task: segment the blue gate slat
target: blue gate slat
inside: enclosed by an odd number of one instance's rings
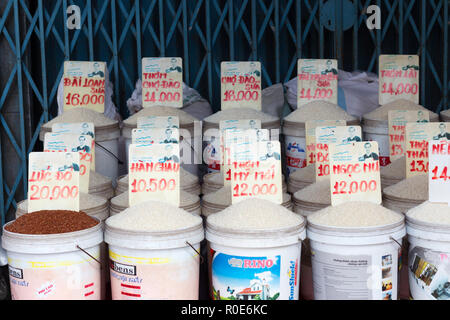
[[[2,91],[2,95],[0,97],[0,111],[1,111],[4,105],[6,99],[8,95],[10,89],[15,77],[17,70],[17,65],[15,65],[12,70],[8,79]]]

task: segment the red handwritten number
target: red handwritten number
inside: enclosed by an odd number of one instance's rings
[[[254,184],[252,187],[251,194],[247,193],[248,188],[248,184],[244,183],[240,184],[236,184],[233,189],[234,193],[233,196],[236,197],[256,196],[261,195],[275,195],[277,192],[277,186],[274,184],[264,184],[258,185],[260,184]]]
[[[228,90],[224,93],[225,99],[224,97],[224,101],[257,101],[259,97],[259,93],[256,91],[252,91],[254,92],[247,90],[246,91],[240,90],[236,94],[234,90]]]
[[[448,176],[448,167],[446,166],[443,168],[441,173],[439,175],[439,170],[438,166],[434,166],[436,167],[431,171],[433,173],[432,180],[443,180],[445,181],[450,180],[450,176]]]
[[[133,193],[144,192],[169,191],[171,191],[175,190],[176,184],[175,180],[173,179],[168,180],[164,179],[165,178],[159,180],[157,179],[152,178],[147,181],[144,179],[134,179],[132,183],[132,188],[131,192]]]
[[[368,182],[363,180],[364,181],[357,182],[359,181],[353,181],[348,185],[346,181],[344,181],[336,182],[333,188],[333,193],[334,195],[343,194],[349,194],[364,193],[370,191],[375,191],[377,187],[377,184],[375,180],[372,180]]]
[[[418,85],[416,84],[405,83],[407,84],[401,83],[400,82],[394,90],[394,84],[392,83],[383,83],[382,89],[382,93],[387,93],[391,95],[399,95],[404,93],[407,94],[411,94],[416,95],[418,92]]]
[[[66,97],[66,105],[78,106],[78,105],[82,106],[85,105],[94,104],[92,105],[99,104],[103,104],[104,102],[104,95],[86,94],[81,97],[80,98],[80,94],[76,93],[68,93]]]

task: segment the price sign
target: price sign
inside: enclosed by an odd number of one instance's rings
[[[428,173],[429,165],[429,156],[428,152],[429,146],[429,141],[445,141],[450,140],[449,128],[447,123],[407,123],[406,128],[406,176],[411,177],[417,175]]]
[[[307,162],[307,166],[315,164],[316,160],[316,155],[315,151],[316,147],[316,127],[335,126],[346,126],[346,120],[310,120],[305,123],[306,146]]]
[[[316,181],[328,179],[330,174],[329,155],[329,145],[333,143],[342,143],[342,144],[362,141],[362,131],[360,126],[327,126],[323,127],[317,127],[316,130]]]
[[[254,197],[268,200],[278,204],[282,204],[283,197],[282,188],[282,183],[280,143],[277,141],[265,141],[246,145],[246,150],[250,152],[242,152],[239,145],[233,144],[231,148],[231,157],[232,161],[231,168],[232,203],[236,203],[246,199]]]
[[[260,111],[262,109],[261,100],[261,67],[260,62],[250,62],[221,62],[221,110],[236,108],[252,108]]]
[[[389,133],[390,155],[391,162],[400,158],[405,154],[406,148],[406,139],[405,134],[406,128],[406,124],[410,122],[421,122],[425,123],[429,122],[429,112],[420,110],[416,111],[404,110],[391,110],[388,115]]]
[[[86,108],[91,109],[100,113],[104,113],[105,93],[105,82],[106,62],[69,61],[64,61],[64,73],[63,90],[64,100],[63,109],[68,110],[78,108]]]
[[[44,210],[66,210],[79,211],[79,175],[80,167],[79,154],[70,152],[66,153],[60,152],[31,152],[29,156],[28,181],[28,213]]]
[[[143,107],[145,108],[155,106],[164,106],[178,108],[182,108],[183,104],[183,78],[182,59],[173,57],[171,58],[142,58],[142,91]]]
[[[164,202],[179,206],[180,204],[180,152],[178,144],[165,144],[139,145],[131,144],[129,150],[129,205],[133,206],[143,202],[151,200]]]
[[[80,170],[79,173],[79,187],[81,192],[85,193],[89,193],[89,183],[90,171],[92,160],[92,137],[88,135],[62,134],[56,133],[48,133],[45,134],[44,143],[44,152],[78,152],[80,156],[79,165]]]
[[[52,125],[52,132],[55,133],[68,134],[83,135],[87,135],[92,138],[91,153],[92,160],[90,170],[95,172],[95,127],[93,123],[83,122],[79,123],[56,123]]]
[[[150,145],[155,143],[160,144],[179,143],[179,130],[175,128],[156,128],[152,129],[132,129],[132,144],[141,144]]]
[[[334,104],[338,104],[338,65],[337,60],[329,59],[298,59],[298,83],[297,102],[299,107],[316,100],[323,100]]]
[[[330,154],[330,181],[332,205],[334,206],[351,201],[366,201],[381,204],[381,194],[380,173],[379,154],[378,143],[374,141],[368,142],[343,143],[339,144],[330,144],[329,148]]]
[[[444,141],[431,141],[429,144],[429,163],[430,167],[429,180],[429,202],[446,203],[450,205],[450,141]]]
[[[379,87],[379,104],[384,105],[390,102],[400,99],[404,99],[409,100],[417,104],[419,103],[419,75],[420,71],[419,64],[419,57],[416,55],[380,55],[379,60],[379,76],[380,80]]]
[[[168,128],[179,129],[179,118],[176,116],[148,116],[144,117],[138,117],[137,122],[137,128],[146,129],[164,128]]]

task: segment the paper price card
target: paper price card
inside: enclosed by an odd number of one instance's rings
[[[179,129],[179,118],[176,116],[149,116],[145,117],[138,117],[137,122],[137,128],[145,129],[164,128],[170,128]]]
[[[346,126],[346,120],[312,120],[306,122],[305,125],[306,147],[307,159],[307,166],[315,164],[316,160],[316,156],[315,152],[316,146],[316,127],[333,126]]]
[[[71,61],[64,61],[64,75],[63,90],[64,100],[63,109],[68,110],[76,108],[86,108],[91,109],[100,113],[104,113],[105,93],[105,80],[106,62]]]
[[[374,141],[368,142],[361,142],[334,144],[330,144],[329,148],[330,156],[330,184],[332,204],[334,206],[351,201],[366,201],[381,204],[381,194],[380,173],[379,154],[378,143]]]
[[[298,83],[297,102],[299,107],[316,100],[323,100],[335,104],[338,102],[338,65],[337,60],[329,59],[298,59]]]
[[[427,173],[429,168],[429,156],[428,152],[429,146],[429,141],[445,141],[450,140],[450,135],[449,131],[450,127],[447,123],[407,123],[406,128],[406,174],[407,178],[413,176]]]
[[[429,123],[429,112],[421,110],[416,111],[404,110],[391,110],[388,115],[389,133],[390,155],[391,162],[401,157],[405,154],[406,146],[406,138],[405,136],[406,124],[410,122]]]
[[[44,210],[64,210],[79,211],[79,186],[80,158],[78,153],[48,152],[33,152],[29,154],[28,191],[28,212],[32,212]]]
[[[326,126],[324,127],[318,127],[315,129],[316,133],[316,181],[328,179],[330,174],[329,157],[329,144],[334,143],[343,143],[362,142],[362,131],[360,126]]]
[[[417,104],[419,103],[419,75],[420,71],[419,64],[419,57],[416,55],[380,55],[379,60],[379,104],[383,105],[396,100],[401,99],[409,100]]]
[[[87,135],[92,138],[91,151],[91,155],[92,159],[90,169],[95,172],[95,127],[93,123],[83,122],[78,123],[56,123],[52,125],[52,132],[55,133],[68,134],[83,135]]]
[[[92,160],[92,137],[88,135],[62,134],[54,133],[46,133],[44,141],[44,152],[78,152],[80,156],[79,165],[80,170],[79,173],[79,182],[80,192],[89,193],[89,183],[90,171]]]
[[[429,144],[429,164],[430,168],[429,177],[429,202],[446,203],[450,205],[450,141],[431,141]]]
[[[261,67],[260,62],[221,62],[221,110],[236,108],[252,108],[260,111],[262,107],[261,102]]]
[[[142,58],[142,100],[144,108],[155,106],[165,106],[169,107],[182,108],[183,104],[183,80],[182,59],[173,57],[171,58]]]
[[[178,144],[164,144],[142,145],[137,145],[131,144],[129,150],[129,205],[132,206],[147,201],[152,200],[165,202],[178,206],[180,205],[180,152]]]
[[[236,203],[246,199],[254,197],[268,200],[278,204],[282,204],[283,197],[282,186],[281,157],[281,147],[279,141],[268,141],[249,144],[244,147],[244,152],[240,151],[240,145],[233,144],[231,148],[231,175],[232,203]]]
[[[155,143],[160,144],[179,143],[179,130],[175,128],[156,128],[152,129],[132,129],[132,144],[141,144],[150,145]]]

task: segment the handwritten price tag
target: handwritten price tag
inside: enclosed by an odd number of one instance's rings
[[[28,183],[28,212],[32,212],[44,210],[66,210],[79,211],[79,175],[80,167],[79,154],[70,152],[66,153],[58,152],[54,153],[50,152],[33,152],[29,154]]]
[[[89,193],[89,183],[90,171],[92,160],[92,136],[86,135],[48,133],[45,134],[44,145],[44,152],[78,152],[80,156],[79,170],[80,191],[84,193]]]
[[[374,141],[368,142],[361,142],[338,144],[330,144],[329,148],[330,154],[330,181],[332,205],[334,206],[351,201],[366,201],[381,204],[380,168],[378,143]]]
[[[132,129],[132,144],[141,144],[150,145],[155,143],[160,144],[179,143],[179,130],[175,128],[154,128],[150,129]]]
[[[298,83],[297,102],[299,107],[315,100],[323,100],[335,104],[339,101],[337,96],[338,90],[338,68],[337,60],[329,59],[298,59]]]
[[[429,144],[429,163],[430,167],[429,180],[429,202],[446,203],[450,205],[450,141],[431,141]]]
[[[155,106],[165,106],[169,107],[182,108],[183,104],[183,78],[182,59],[173,57],[174,58],[142,58],[142,91],[143,107],[145,108]]]
[[[396,100],[401,99],[409,100],[417,104],[419,103],[419,75],[420,71],[419,64],[419,57],[416,55],[380,55],[379,60],[379,76],[380,80],[379,87],[379,104],[383,105]]]
[[[324,127],[317,127],[316,130],[316,181],[319,181],[328,179],[330,174],[329,157],[329,145],[333,143],[343,143],[362,142],[362,131],[360,126],[326,126]]]
[[[406,148],[406,139],[405,134],[406,128],[406,124],[410,122],[414,122],[425,123],[429,122],[429,112],[420,110],[419,111],[399,110],[391,110],[388,115],[389,133],[390,155],[391,161],[401,158],[405,154]]]
[[[316,154],[315,152],[316,148],[316,127],[335,126],[346,126],[346,120],[312,120],[305,123],[306,146],[307,160],[307,165],[311,165],[315,164],[316,160]]]
[[[164,128],[168,128],[179,129],[179,118],[175,116],[149,116],[145,117],[138,117],[137,122],[137,128],[144,129]]]
[[[260,62],[221,62],[221,109],[223,110],[235,108],[252,108],[260,111],[262,107],[261,102],[261,67]]]
[[[129,205],[133,206],[149,200],[160,201],[172,204],[173,205],[180,206],[180,152],[178,144],[165,144],[139,145],[131,144],[129,150],[130,159],[129,164]]]
[[[280,151],[281,147],[279,141],[268,141],[256,143],[246,145],[243,153],[242,147],[237,144],[231,145],[231,160],[232,158],[231,173],[232,203],[236,203],[246,199],[254,197],[268,200],[278,204],[282,204],[282,184],[281,161]],[[245,149],[249,151],[245,153]]]
[[[411,177],[417,175],[428,173],[429,165],[429,156],[428,152],[429,148],[429,141],[445,141],[450,140],[449,128],[446,123],[407,123],[406,128],[406,176]]]
[[[106,62],[69,61],[64,61],[64,76],[63,88],[64,102],[63,109],[68,110],[76,108],[86,108],[91,109],[100,113],[104,113],[105,93],[105,80]]]

